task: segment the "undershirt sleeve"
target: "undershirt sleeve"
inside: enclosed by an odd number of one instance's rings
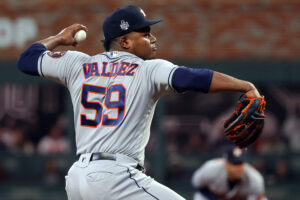
[[[213,70],[203,68],[199,69],[190,68],[184,67],[180,67],[175,70],[172,79],[172,85],[175,90],[180,93],[182,92],[189,91],[198,91],[206,93],[208,93],[210,86],[213,74]]]

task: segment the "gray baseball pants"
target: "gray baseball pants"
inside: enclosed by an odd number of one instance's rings
[[[167,187],[159,183],[136,168],[138,163],[133,159],[129,157],[120,154],[116,154],[116,160],[98,160],[90,161],[91,154],[84,154],[80,156],[79,160],[74,163],[70,169],[66,177],[66,191],[69,200],[184,200],[184,198]]]

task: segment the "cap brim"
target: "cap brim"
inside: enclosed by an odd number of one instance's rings
[[[230,160],[232,161],[228,160],[229,163],[236,165],[242,164],[245,162],[242,160]]]
[[[232,158],[232,157],[228,159],[227,160],[227,161],[233,164],[240,164],[245,162],[245,161],[244,157],[238,157]]]
[[[159,20],[146,20],[146,22],[140,26],[134,29],[134,30],[138,30],[152,25],[153,25],[158,23],[164,20],[161,19],[157,19]]]
[[[159,20],[146,20],[149,22],[149,26],[152,25],[156,24],[164,20],[160,19],[157,19]]]

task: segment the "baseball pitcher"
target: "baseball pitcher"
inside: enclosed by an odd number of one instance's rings
[[[41,77],[58,82],[68,88],[72,100],[76,135],[76,144],[78,159],[71,167],[66,177],[66,189],[69,200],[130,200],[143,199],[180,200],[184,198],[167,187],[159,183],[144,173],[144,151],[149,139],[150,127],[157,101],[163,96],[176,92],[195,91],[208,93],[209,92],[227,91],[242,92],[248,97],[260,97],[259,93],[253,84],[207,69],[193,69],[186,67],[179,67],[168,61],[160,59],[155,59],[157,51],[156,39],[149,28],[162,20],[148,20],[144,11],[136,6],[125,6],[114,11],[104,20],[103,27],[105,52],[92,56],[76,51],[56,52],[52,50],[59,46],[79,46],[73,36],[80,30],[88,31],[87,27],[80,24],[73,24],[54,36],[35,42],[25,50],[18,60],[18,68],[25,73]]]

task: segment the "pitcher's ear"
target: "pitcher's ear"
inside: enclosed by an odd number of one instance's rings
[[[125,35],[123,36],[121,36],[119,40],[120,44],[121,47],[125,49],[129,49],[131,46],[131,40]]]

